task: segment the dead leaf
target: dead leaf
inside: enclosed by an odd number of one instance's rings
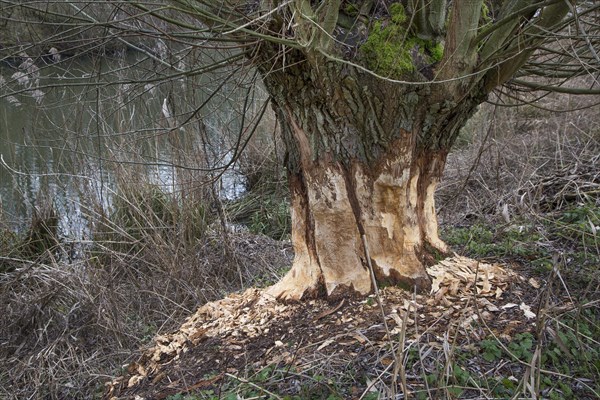
[[[496,299],[498,299],[502,296],[503,292],[503,291],[500,287],[496,287],[495,295]]]
[[[391,317],[394,321],[398,327],[402,327],[403,325],[403,323],[401,318],[396,312],[390,314]]]
[[[488,300],[484,298],[482,298],[478,300],[478,302],[481,306],[485,307],[486,310],[492,312],[497,312],[501,310],[495,305]]]
[[[186,388],[188,392],[189,391],[194,390],[199,388],[209,386],[222,379],[223,378],[223,374],[219,374],[212,378],[208,379],[202,380],[191,386]]]
[[[141,381],[145,378],[144,377],[139,375],[135,375],[131,377],[128,382],[127,387],[130,388],[136,385]]]
[[[366,343],[367,339],[361,334],[357,332],[353,333],[352,332],[351,337],[352,337],[357,340],[360,344],[362,344]]]
[[[152,380],[152,384],[155,384],[161,381],[163,378],[167,376],[166,372],[163,371],[163,372],[157,374]]]
[[[394,361],[393,359],[386,357],[385,357],[381,359],[381,363],[383,366],[387,366],[391,365]]]
[[[464,320],[460,325],[460,326],[464,328],[470,326],[472,322],[477,321],[479,318],[477,314],[473,314]]]
[[[510,337],[510,336],[512,333],[517,327],[517,326],[521,324],[521,321],[516,320],[514,321],[510,321],[506,326],[503,332],[503,334]]]
[[[524,314],[527,319],[531,319],[536,317],[536,314],[532,312],[530,306],[527,305],[523,303],[520,303],[522,304],[518,307],[524,312]]]

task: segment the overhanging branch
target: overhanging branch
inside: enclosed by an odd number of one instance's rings
[[[532,55],[536,48],[548,38],[547,33],[556,30],[558,26],[562,24],[564,18],[569,11],[569,7],[566,3],[562,2],[545,7],[541,12],[539,17],[531,27],[520,34],[515,40],[524,47],[519,47],[519,51],[515,55],[514,50],[509,49],[505,51],[507,59],[496,68],[491,69],[485,76],[485,90],[489,92],[499,85],[501,85],[512,77]],[[531,39],[524,43],[525,35],[528,35]]]
[[[536,90],[548,91],[553,92],[570,94],[583,95],[600,95],[600,88],[596,89],[573,88],[561,86],[556,86],[539,83],[535,82],[527,81],[520,79],[511,79],[510,83],[530,88]]]

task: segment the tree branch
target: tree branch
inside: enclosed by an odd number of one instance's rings
[[[488,93],[497,86],[502,84],[512,77],[516,72],[531,56],[536,49],[543,41],[547,39],[547,32],[552,30],[563,21],[569,10],[569,7],[566,2],[561,2],[556,4],[545,7],[541,12],[538,20],[527,29],[520,33],[516,39],[520,52],[513,54],[511,48],[505,52],[505,61],[501,63],[498,67],[489,70],[484,79],[485,81],[484,88]],[[525,43],[525,34],[532,38]]]
[[[519,79],[511,79],[511,83],[537,90],[541,90],[553,92],[562,93],[581,95],[600,95],[600,89],[594,89],[572,88],[560,86],[556,86],[527,81]]]
[[[521,16],[534,12],[540,7],[537,5],[530,5],[531,0],[509,0],[504,5],[499,14],[500,19],[489,27],[483,30],[472,40],[476,44],[487,38],[483,46],[480,51],[480,65],[484,65],[487,60],[502,47],[510,36],[521,22]]]
[[[433,31],[436,36],[441,35],[444,30],[444,27],[446,18],[447,0],[432,0],[429,6],[429,11],[428,20]]]
[[[530,4],[534,0],[508,0],[502,8],[499,14],[500,19],[488,27],[482,29],[473,40],[475,45],[479,43],[495,32],[499,30],[511,32],[512,30],[506,27],[506,25],[513,26],[513,28],[521,22],[520,17],[533,14],[534,13],[543,7],[565,1],[563,0],[547,0],[543,2],[537,2],[534,4]]]
[[[477,53],[472,46],[472,41],[476,34],[482,7],[482,0],[457,0],[453,2],[446,35],[444,55],[441,61],[441,66],[438,73],[438,77],[442,80],[468,75],[475,67],[477,60]],[[458,89],[465,83],[457,81],[446,84],[444,90],[454,94],[456,99],[462,97],[462,91]]]

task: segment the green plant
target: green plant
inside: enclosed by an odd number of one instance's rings
[[[201,400],[206,399],[206,397],[197,395],[189,394],[177,393],[177,394],[166,397],[166,400]],[[209,397],[210,399],[214,399],[219,398],[216,396],[214,397]]]
[[[517,389],[518,387],[517,383],[513,380],[506,377],[500,378],[494,378],[490,379],[491,383],[491,391],[494,395],[502,398],[507,397],[512,397]]]
[[[245,225],[252,233],[265,235],[276,240],[280,240],[289,237],[291,229],[291,219],[289,207],[289,195],[285,181],[285,177],[272,165],[263,165],[247,175],[249,191],[240,198],[225,205],[226,210],[234,222]]]
[[[595,340],[600,334],[600,325],[591,321],[598,321],[597,311],[589,309],[582,311],[578,318],[570,317],[563,320],[562,324],[558,325],[555,335],[543,355],[542,360],[548,367],[554,368],[566,373],[571,373],[575,372],[589,376],[600,376],[600,349],[595,344]]]
[[[413,57],[413,53],[416,49],[420,56],[430,63],[438,62],[443,56],[443,44],[421,39],[412,35],[407,28],[408,18],[402,3],[392,3],[389,8],[391,18],[386,25],[379,21],[375,22],[370,34],[366,41],[360,48],[370,67],[377,72],[385,76],[400,77],[405,73],[414,71],[415,67]]]
[[[365,400],[378,400],[379,398],[379,393],[373,392],[371,392],[367,394],[362,398]]]
[[[468,227],[448,227],[442,231],[442,235],[449,245],[462,246],[466,254],[475,257],[506,257],[531,262],[538,266],[546,266],[550,264],[550,255],[547,249],[537,244],[542,238],[535,225],[525,223],[521,224],[515,223],[503,229],[481,223],[477,223]]]
[[[451,374],[449,377],[450,386],[448,386],[448,391],[453,398],[460,398],[460,397],[464,390],[464,388],[468,386],[471,376],[469,372],[456,363],[452,363]]]
[[[526,362],[530,362],[532,355],[533,339],[534,341],[533,335],[528,332],[516,334],[508,345],[508,350],[509,348],[511,354],[521,360]]]
[[[291,221],[289,210],[289,205],[286,199],[279,199],[272,197],[264,198],[260,207],[251,214],[248,226],[251,232],[257,234],[263,234],[275,239],[281,239],[288,235],[290,231]]]
[[[501,348],[498,343],[495,339],[486,339],[480,342],[480,346],[482,353],[483,358],[488,362],[492,362],[497,360],[501,358],[502,354]]]
[[[600,230],[600,207],[594,203],[590,202],[582,204],[573,205],[564,210],[554,221],[559,226],[560,230],[556,234],[568,239],[584,244],[588,243],[593,244]]]

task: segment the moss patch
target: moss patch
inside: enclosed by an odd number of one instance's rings
[[[369,67],[379,74],[391,77],[400,77],[408,73],[414,72],[416,68],[415,56],[417,55],[421,63],[432,64],[442,59],[444,49],[442,44],[418,38],[411,34],[410,30],[409,21],[404,8],[400,3],[395,3],[390,6],[390,19],[386,21],[379,21],[375,22],[366,41],[361,47],[361,51]]]

